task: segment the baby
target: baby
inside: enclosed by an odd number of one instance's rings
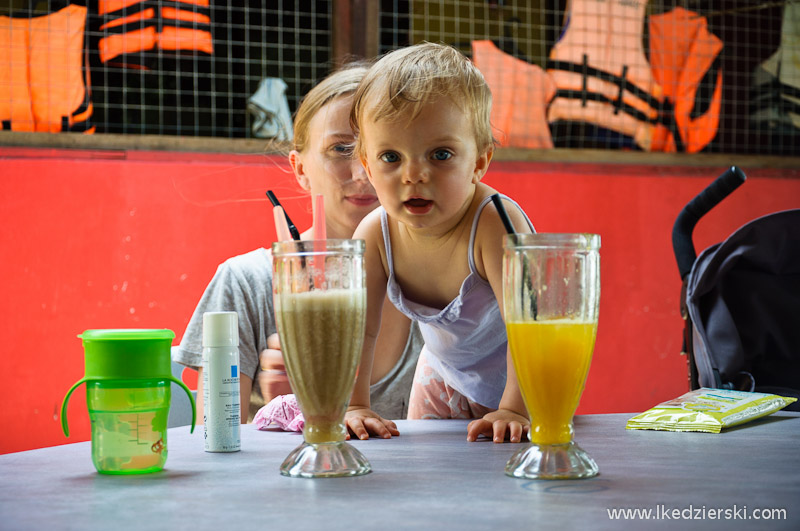
[[[506,230],[490,197],[497,192],[480,182],[492,160],[494,145],[490,127],[491,93],[482,75],[466,57],[449,46],[425,43],[388,53],[372,66],[357,90],[350,119],[357,134],[355,150],[383,206],[364,217],[353,237],[366,240],[365,264],[368,288],[368,314],[362,360],[345,422],[355,435],[364,440],[371,434],[385,438],[399,434],[395,424],[370,411],[369,382],[375,343],[380,324],[381,303],[386,295],[398,309],[419,323],[425,343],[416,371],[409,404],[409,418],[471,418],[466,439],[473,442],[481,435],[492,437],[495,442],[519,442],[529,423],[509,354],[502,307],[502,243]],[[533,232],[532,224],[516,203],[506,198],[508,214],[518,232]]]

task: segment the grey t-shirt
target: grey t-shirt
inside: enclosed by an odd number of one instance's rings
[[[405,419],[408,413],[409,397],[418,358],[424,343],[417,323],[412,321],[405,349],[397,363],[382,379],[370,386],[370,395],[371,409],[387,419]]]
[[[239,320],[239,335],[240,371],[254,380],[259,369],[259,354],[267,348],[267,337],[276,332],[272,294],[272,257],[270,251],[261,248],[245,254],[233,257],[221,264],[205,291],[194,312],[178,347],[172,349],[172,356],[175,361],[194,368],[202,366],[202,323],[203,313],[211,311],[237,311]],[[397,364],[386,376],[370,387],[372,409],[387,419],[398,419],[407,417],[408,399],[418,356],[422,346],[422,340],[416,322],[412,324],[405,349]],[[254,384],[254,392],[251,400],[250,419],[263,403],[258,386]]]

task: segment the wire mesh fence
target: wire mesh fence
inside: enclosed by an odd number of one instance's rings
[[[210,53],[200,50],[183,50],[179,53],[157,48],[133,54],[135,59],[143,58],[145,68],[132,68],[115,58],[103,61],[99,54],[92,54],[92,91],[98,111],[97,122],[101,131],[109,132],[224,137],[234,138],[257,136],[258,115],[269,111],[256,106],[248,112],[248,101],[257,91],[262,80],[270,78],[284,80],[286,86],[276,97],[285,96],[291,109],[295,109],[300,96],[329,71],[331,24],[330,3],[309,1],[294,2],[278,0],[264,3],[266,7],[253,7],[251,2],[235,0],[208,7],[212,48]],[[108,35],[107,16],[91,16],[89,50],[97,49],[94,44]]]
[[[800,0],[315,0],[246,2],[242,0],[96,0],[60,1],[0,0],[0,115],[4,129],[15,131],[62,131],[228,138],[267,138],[281,135],[304,93],[349,52],[335,49],[337,33],[375,34],[377,46],[367,55],[378,55],[422,40],[448,43],[472,58],[487,78],[494,95],[493,123],[501,146],[535,149],[554,147],[648,151],[800,154]],[[377,2],[376,18],[354,28],[336,18],[343,3],[354,11],[371,1]]]

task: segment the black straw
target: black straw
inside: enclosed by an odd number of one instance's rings
[[[300,240],[300,235],[298,230],[291,220],[284,207],[284,215],[286,219],[290,234],[294,240]],[[271,190],[267,190],[266,194],[268,198],[274,207],[282,206],[275,195]]]
[[[270,190],[269,189],[266,193],[266,194],[273,206],[281,206],[281,205],[274,193]]]
[[[500,194],[495,194],[491,196],[492,203],[493,202],[504,225],[507,233],[512,234],[517,233],[502,203],[501,199]]]

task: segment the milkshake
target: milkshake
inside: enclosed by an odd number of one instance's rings
[[[345,441],[347,434],[344,418],[354,385],[364,339],[366,311],[366,279],[363,254],[365,245],[363,240],[276,241],[273,245],[273,299],[280,342],[289,379],[305,420],[304,441],[284,461],[280,468],[281,474],[291,477],[315,478],[363,475],[371,471],[371,465],[357,449]]]
[[[316,290],[299,293],[287,293],[276,295],[274,300],[281,346],[290,382],[305,418],[304,439],[309,443],[345,441],[346,429],[342,421],[352,391],[363,345],[366,304],[366,289],[351,289]]]

